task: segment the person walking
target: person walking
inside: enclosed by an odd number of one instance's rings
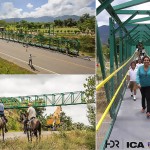
[[[146,113],[148,118],[150,115],[150,65],[149,67],[150,58],[148,56],[144,56],[143,59],[143,61],[144,65],[139,67],[138,72],[137,70],[136,82],[138,87],[141,91],[142,97],[142,112],[144,112],[146,107],[145,104],[145,99],[146,97],[147,105],[147,111]]]
[[[30,53],[29,58],[29,65],[32,66],[32,55]]]
[[[137,75],[136,63],[133,61],[131,64],[131,68],[129,70],[128,74],[127,79],[129,83],[129,87],[131,92],[131,97],[133,97],[134,102],[136,99],[136,91],[137,87],[136,82],[136,73]]]

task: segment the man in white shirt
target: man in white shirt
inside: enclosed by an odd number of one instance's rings
[[[136,75],[137,71],[136,67],[136,63],[133,61],[131,64],[131,68],[129,69],[127,79],[129,82],[129,87],[131,91],[131,97],[133,97],[134,102],[136,99],[136,91],[137,87],[136,82]]]
[[[34,108],[33,108],[31,103],[29,103],[28,106],[29,107],[27,111],[28,117],[29,122],[31,119],[36,118],[36,112]]]

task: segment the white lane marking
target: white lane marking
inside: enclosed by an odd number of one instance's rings
[[[2,52],[0,52],[0,53],[9,57],[20,61],[28,64],[28,62],[20,59],[12,56],[4,53]],[[51,73],[52,73],[60,75],[57,73],[49,70],[36,65],[33,65],[36,67]]]

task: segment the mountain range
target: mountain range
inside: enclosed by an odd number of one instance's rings
[[[102,25],[104,26],[100,26],[98,29],[98,33],[99,32],[102,44],[107,44],[108,43],[109,33],[109,26],[105,25]]]
[[[16,18],[2,19],[3,20],[7,22],[18,22],[22,20],[24,20],[30,22],[53,22],[55,20],[59,20],[57,19],[63,20],[67,20],[65,19],[71,18],[77,21],[78,19],[79,21],[80,16],[72,15],[66,15],[57,17],[46,16],[35,18],[31,17],[25,18]]]

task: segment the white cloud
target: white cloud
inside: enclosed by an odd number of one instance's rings
[[[17,18],[21,17],[21,15],[22,9],[15,8],[12,2],[6,2],[1,4],[0,15],[0,19],[11,18],[17,17]]]
[[[78,0],[74,1],[66,0],[50,0],[49,2],[39,7],[34,9],[34,10],[30,12],[26,12],[19,8],[15,8],[12,2],[6,2],[2,4],[2,8],[3,8],[0,12],[0,19],[2,19],[14,17],[18,17],[22,18],[29,17],[36,17],[47,16],[51,16],[55,17],[65,15],[78,15],[80,16],[84,14],[84,13],[88,13],[91,15],[95,15],[95,8],[88,6],[94,2],[94,0],[81,0],[83,1]],[[27,7],[30,8],[34,6],[30,3],[28,3]]]
[[[33,5],[30,3],[29,3],[25,6],[28,8],[33,8]]]

